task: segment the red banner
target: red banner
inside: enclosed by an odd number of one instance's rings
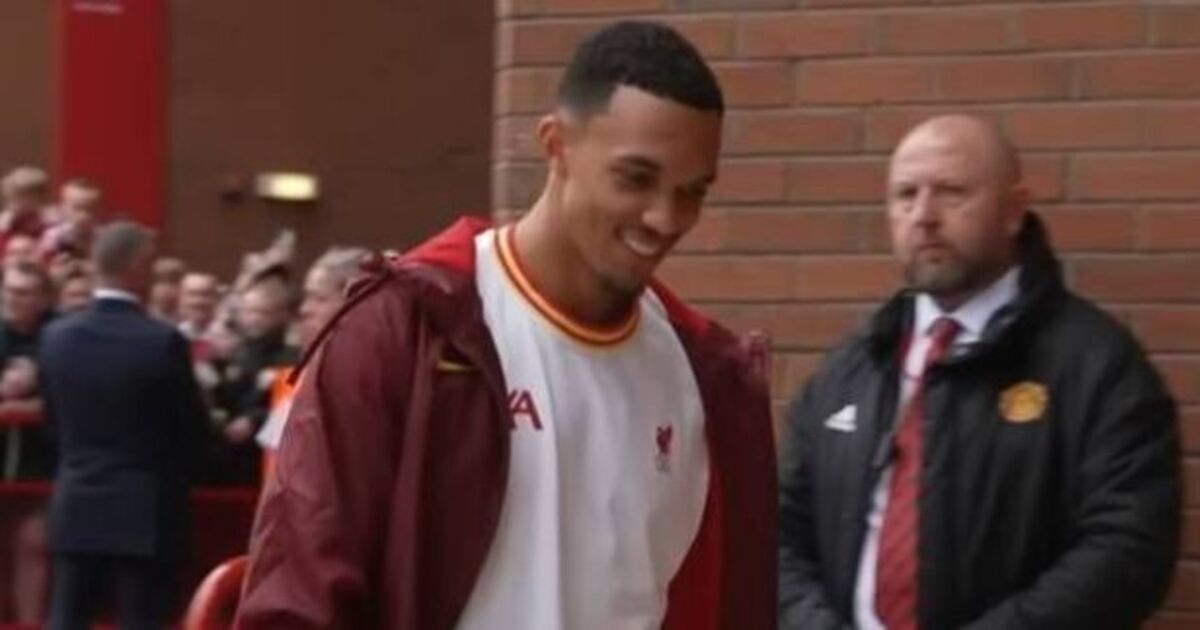
[[[57,104],[55,134],[55,176],[59,181],[77,176],[97,180],[106,192],[106,207],[157,228],[162,225],[166,163],[166,86],[165,82],[167,1],[163,0],[57,0]]]

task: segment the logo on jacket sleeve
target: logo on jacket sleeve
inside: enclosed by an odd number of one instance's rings
[[[656,458],[656,467],[659,472],[664,473],[670,472],[670,458],[672,446],[673,432],[673,427],[670,425],[657,426],[656,435],[656,445],[657,449]]]
[[[824,426],[829,429],[844,432],[855,432],[857,427],[856,421],[857,409],[855,404],[848,404],[825,420]]]
[[[1040,420],[1043,416],[1049,400],[1047,390],[1044,385],[1030,381],[1023,381],[1009,387],[1001,393],[999,401],[1000,416],[1010,423],[1025,423]]]

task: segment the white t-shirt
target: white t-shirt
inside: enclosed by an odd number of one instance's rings
[[[511,245],[511,227],[485,232],[476,238],[477,278],[484,318],[494,340],[509,391],[508,400],[512,421],[510,465],[498,530],[458,627],[464,629],[607,630],[659,628],[666,614],[668,588],[698,533],[710,479],[701,399],[691,366],[660,301],[647,290],[627,322],[608,330],[589,329],[556,310],[529,282]]]

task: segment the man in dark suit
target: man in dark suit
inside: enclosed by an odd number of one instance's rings
[[[60,448],[57,482],[51,504],[51,546],[55,554],[50,629],[86,628],[108,588],[117,591],[121,628],[158,628],[166,625],[174,608],[176,575],[186,540],[188,491],[195,445],[203,428],[203,411],[191,369],[186,341],[174,326],[150,318],[141,305],[152,281],[151,266],[155,251],[153,233],[133,223],[121,222],[103,228],[94,243],[93,260],[99,280],[95,301],[89,309],[55,322],[46,332],[40,354],[42,384],[48,422]]]

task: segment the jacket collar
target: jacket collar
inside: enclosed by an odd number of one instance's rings
[[[950,362],[966,360],[998,350],[1017,335],[1026,333],[1030,324],[1038,319],[1037,314],[1064,295],[1066,291],[1062,278],[1061,264],[1053,252],[1044,223],[1034,212],[1028,211],[1017,238],[1019,274],[1017,298],[994,313],[987,325],[979,342],[959,355],[951,357]],[[915,296],[911,290],[905,289],[899,292],[880,309],[868,324],[866,335],[871,353],[876,360],[890,360],[898,351],[907,331],[911,329]]]

